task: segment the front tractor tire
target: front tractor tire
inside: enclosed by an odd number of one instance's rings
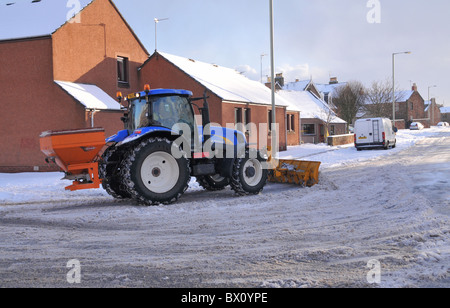
[[[165,138],[151,138],[142,142],[130,151],[124,161],[122,166],[124,183],[133,199],[144,205],[158,205],[162,204],[166,205],[176,202],[185,192],[189,186],[190,178],[190,168],[189,161],[184,154],[177,160],[172,154],[172,149],[173,143],[169,140]]]
[[[228,186],[230,185],[230,179],[226,177],[223,177],[219,174],[212,176],[211,175],[205,176],[197,176],[197,181],[200,186],[209,191],[219,191],[223,190]]]
[[[263,160],[258,153],[258,158],[247,158],[236,159],[233,167],[233,171],[231,181],[231,186],[235,193],[240,196],[251,195],[256,195],[262,192],[267,182],[268,178],[268,170],[263,167],[264,158]]]

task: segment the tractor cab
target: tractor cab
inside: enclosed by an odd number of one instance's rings
[[[130,135],[140,129],[150,127],[158,127],[168,129],[178,133],[180,132],[180,123],[188,125],[193,135],[196,126],[194,112],[190,100],[192,92],[181,90],[170,90],[166,89],[150,90],[147,87],[146,91],[131,94],[126,97],[124,101],[128,102],[126,115],[123,119],[126,129]]]

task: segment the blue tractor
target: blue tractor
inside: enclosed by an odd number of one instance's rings
[[[107,139],[107,147],[99,161],[99,177],[105,190],[116,198],[125,199],[130,198],[146,205],[170,204],[177,201],[188,188],[191,177],[196,177],[198,183],[204,188],[211,191],[221,190],[229,186],[239,196],[259,194],[267,183],[268,171],[265,165],[267,157],[250,148],[242,132],[220,127],[211,127],[207,97],[193,98],[192,92],[184,90],[162,89],[151,90],[147,84],[143,92],[134,93],[124,97],[119,93],[118,100],[126,110],[122,119],[126,128]],[[202,121],[201,125],[197,125],[194,108],[198,109]],[[202,107],[196,104],[200,101],[204,101]]]

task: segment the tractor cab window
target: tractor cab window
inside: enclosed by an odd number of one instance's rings
[[[160,97],[151,97],[150,99],[151,109],[145,98],[136,99],[132,103],[129,124],[130,125],[129,130],[134,131],[132,130],[150,126],[159,126],[171,129],[177,132],[181,130],[181,126],[178,124],[187,124],[193,134],[195,126],[195,120],[192,107],[186,97],[176,96],[162,96]]]
[[[194,131],[195,122],[192,108],[189,103],[187,98],[178,96],[166,96],[153,99],[152,100],[153,105],[152,106],[153,114],[152,118],[154,123],[173,130],[177,132],[181,129],[178,124],[187,124],[192,132]]]
[[[148,115],[148,105],[145,99],[137,99],[132,102],[129,122],[129,131],[133,131],[140,128],[146,127],[150,125],[150,121]]]

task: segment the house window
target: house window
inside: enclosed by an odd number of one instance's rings
[[[243,112],[242,108],[235,108],[235,126],[237,130],[242,131],[243,131]]]
[[[289,126],[289,131],[294,132],[295,132],[295,115],[291,115],[289,116],[288,117]]]
[[[335,125],[331,125],[330,130],[330,135],[332,136],[336,135],[336,130]]]
[[[241,124],[242,122],[242,108],[235,108],[235,124]]]
[[[414,110],[414,104],[412,101],[410,105],[411,110]]]
[[[315,135],[315,125],[313,124],[304,124],[303,127],[303,135],[307,135],[312,136],[310,135]]]
[[[268,113],[268,120],[269,132],[273,131],[272,130],[272,122],[273,124],[272,117],[273,115],[272,110],[269,110]]]
[[[245,120],[244,124],[247,125],[251,123],[251,109],[247,108],[245,109],[245,113],[244,120]]]
[[[287,115],[287,131],[290,132],[295,132],[295,115]]]
[[[249,132],[250,134],[251,126],[249,125],[251,122],[251,110],[250,108],[246,108],[244,111],[244,123],[246,132]]]
[[[128,71],[129,67],[129,59],[124,57],[117,57],[117,74],[118,82],[119,86],[129,86],[129,75]]]

